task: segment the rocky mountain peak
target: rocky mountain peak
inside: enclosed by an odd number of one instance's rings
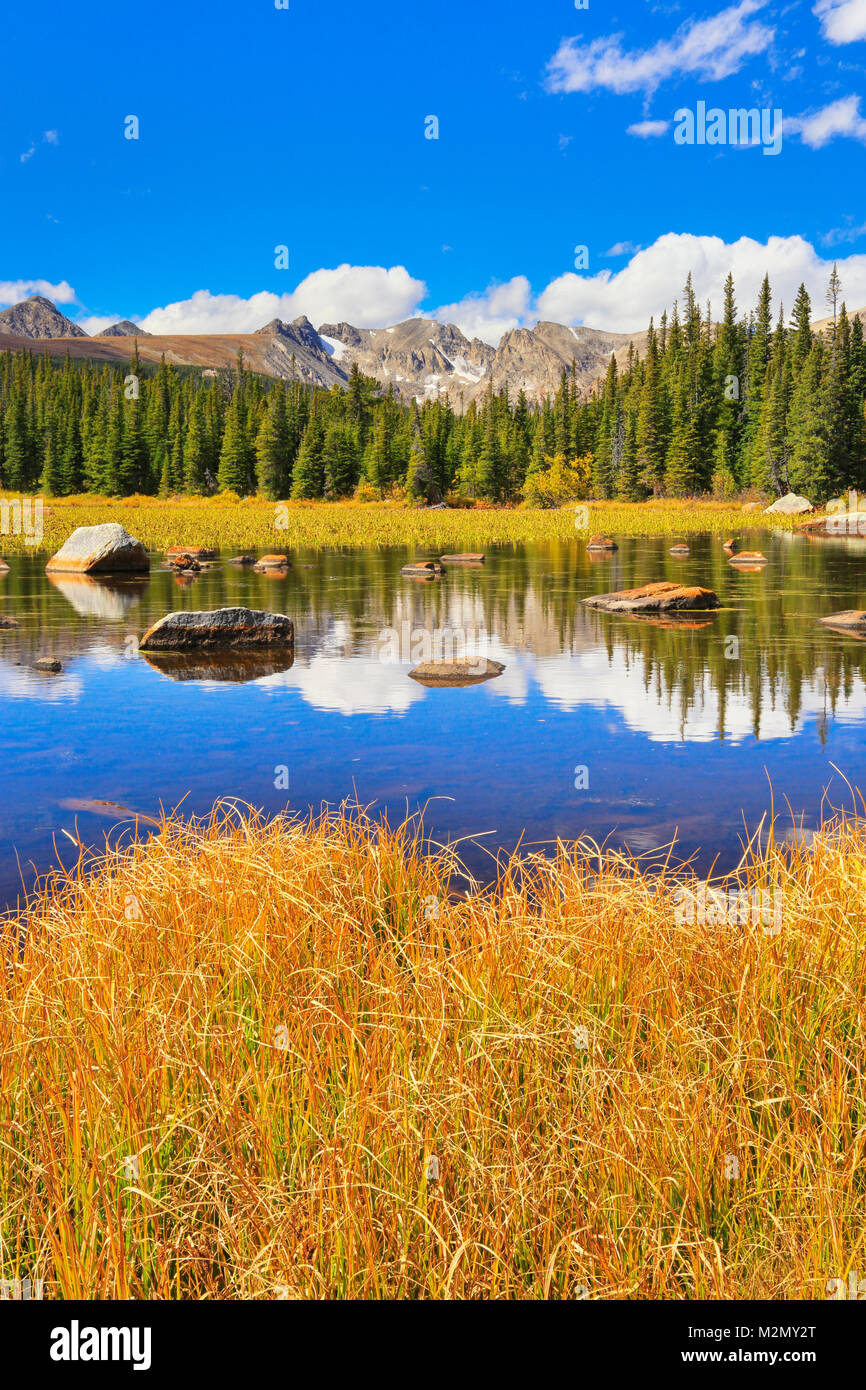
[[[123,319],[103,330],[98,336],[103,337],[148,337],[153,336],[139,325],[127,319]]]
[[[0,312],[0,332],[28,338],[55,338],[70,337],[83,338],[88,336],[85,331],[62,314],[51,301],[37,294]]]

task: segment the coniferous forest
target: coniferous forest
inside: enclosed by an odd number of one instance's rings
[[[826,295],[832,324],[824,333],[813,332],[810,297],[802,285],[788,317],[765,277],[756,306],[745,317],[738,309],[732,275],[725,284],[721,318],[697,302],[689,276],[681,304],[649,327],[645,349],[630,348],[622,368],[612,356],[606,376],[590,393],[580,390],[573,372],[564,371],[556,394],[534,405],[523,392],[489,391],[459,412],[445,396],[408,406],[354,368],[346,389],[313,388],[249,373],[240,358],[233,374],[140,363],[137,343],[127,370],[22,351],[0,358],[0,488],[58,496],[89,492],[107,496],[232,493],[294,499],[403,497],[428,503],[447,496],[548,505],[586,497],[638,500],[653,496],[734,495],[748,488],[781,495],[791,489],[819,501],[847,488],[866,489],[866,348],[861,319],[848,317],[835,268]]]

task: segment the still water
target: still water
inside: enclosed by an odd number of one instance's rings
[[[849,782],[866,790],[866,643],[822,627],[817,618],[845,608],[866,608],[866,541],[752,533],[747,546],[764,550],[770,562],[760,574],[730,568],[718,537],[692,536],[689,558],[671,558],[668,538],[623,540],[615,555],[592,560],[579,542],[490,548],[483,568],[449,570],[441,580],[418,584],[399,575],[409,551],[292,551],[293,567],[286,577],[266,577],[225,564],[181,582],[155,557],[148,581],[116,583],[44,574],[45,557],[14,557],[0,581],[0,615],[17,618],[21,627],[0,632],[0,903],[8,905],[61,855],[67,863],[76,855],[63,830],[98,848],[128,810],[150,816],[183,803],[184,813],[205,813],[219,797],[236,797],[270,813],[356,801],[397,819],[424,806],[427,831],[440,841],[468,837],[461,850],[474,873],[489,877],[496,850],[588,835],[642,854],[677,839],[677,855],[726,870],[739,861],[745,828],[754,829],[774,799],[781,832],[791,825],[790,806],[805,829],[816,825],[822,806],[853,809]],[[138,654],[135,641],[154,620],[174,608],[208,609],[235,604],[284,612],[296,622],[295,659],[259,667],[205,662],[166,673]],[[488,655],[506,666],[501,677],[468,688],[428,689],[409,678],[411,651],[395,663],[387,632],[399,632],[419,630],[484,634]],[[723,601],[721,611],[662,623],[587,610],[579,601],[585,596],[666,577],[712,587]],[[38,656],[59,657],[64,669],[54,676],[31,669]]]

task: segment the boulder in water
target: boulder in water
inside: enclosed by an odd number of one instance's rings
[[[639,613],[644,612],[667,613],[685,611],[718,609],[721,605],[719,598],[713,591],[695,586],[685,586],[672,582],[654,582],[638,588],[585,598],[582,602],[588,606],[615,613]]]
[[[176,652],[208,649],[219,650],[258,649],[273,646],[294,647],[294,626],[292,620],[284,615],[238,607],[199,612],[182,610],[168,614],[150,627],[139,642],[139,650],[150,652]]]
[[[267,554],[259,559],[254,566],[255,571],[261,573],[285,573],[291,566],[291,562],[288,556],[284,554]]]
[[[147,572],[150,568],[149,558],[142,544],[117,523],[107,523],[98,525],[77,528],[60,549],[49,561],[46,567],[47,573],[80,573]]]
[[[465,659],[422,662],[408,674],[411,678],[428,687],[460,687],[476,684],[501,675],[505,668],[503,664],[489,659]]]
[[[443,567],[438,561],[428,560],[418,560],[404,566],[400,571],[403,576],[416,578],[431,579],[440,576],[443,572]]]
[[[819,619],[823,624],[842,630],[846,630],[856,634],[866,636],[866,610],[844,610]]]

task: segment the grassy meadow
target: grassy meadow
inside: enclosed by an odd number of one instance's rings
[[[591,502],[550,509],[476,507],[426,511],[397,503],[299,503],[277,504],[260,499],[159,499],[140,497],[117,499],[82,498],[52,499],[46,502],[43,539],[40,546],[29,545],[24,535],[0,534],[0,554],[54,553],[75,528],[116,520],[153,552],[174,544],[209,545],[225,549],[414,546],[420,550],[473,549],[487,545],[584,538],[590,533],[603,532],[623,536],[662,535],[677,538],[697,531],[732,534],[769,526],[792,529],[792,518],[764,516],[761,509],[745,512],[742,504],[689,499],[651,501],[639,503]],[[575,507],[585,508],[585,514],[577,517]]]
[[[393,831],[356,817],[267,822],[224,805],[205,823],[164,822],[151,839],[48,883],[23,917],[5,922],[5,966],[0,978],[0,1277],[43,1277],[46,1298],[809,1299],[866,1262],[864,1003],[866,996],[866,829],[863,822],[827,824],[809,848],[774,846],[743,863],[741,883],[777,889],[784,907],[779,932],[677,920],[672,871],[655,873],[588,845],[560,845],[552,861],[528,855],[503,867],[496,887],[456,894],[453,859],[428,852],[415,821]]]

